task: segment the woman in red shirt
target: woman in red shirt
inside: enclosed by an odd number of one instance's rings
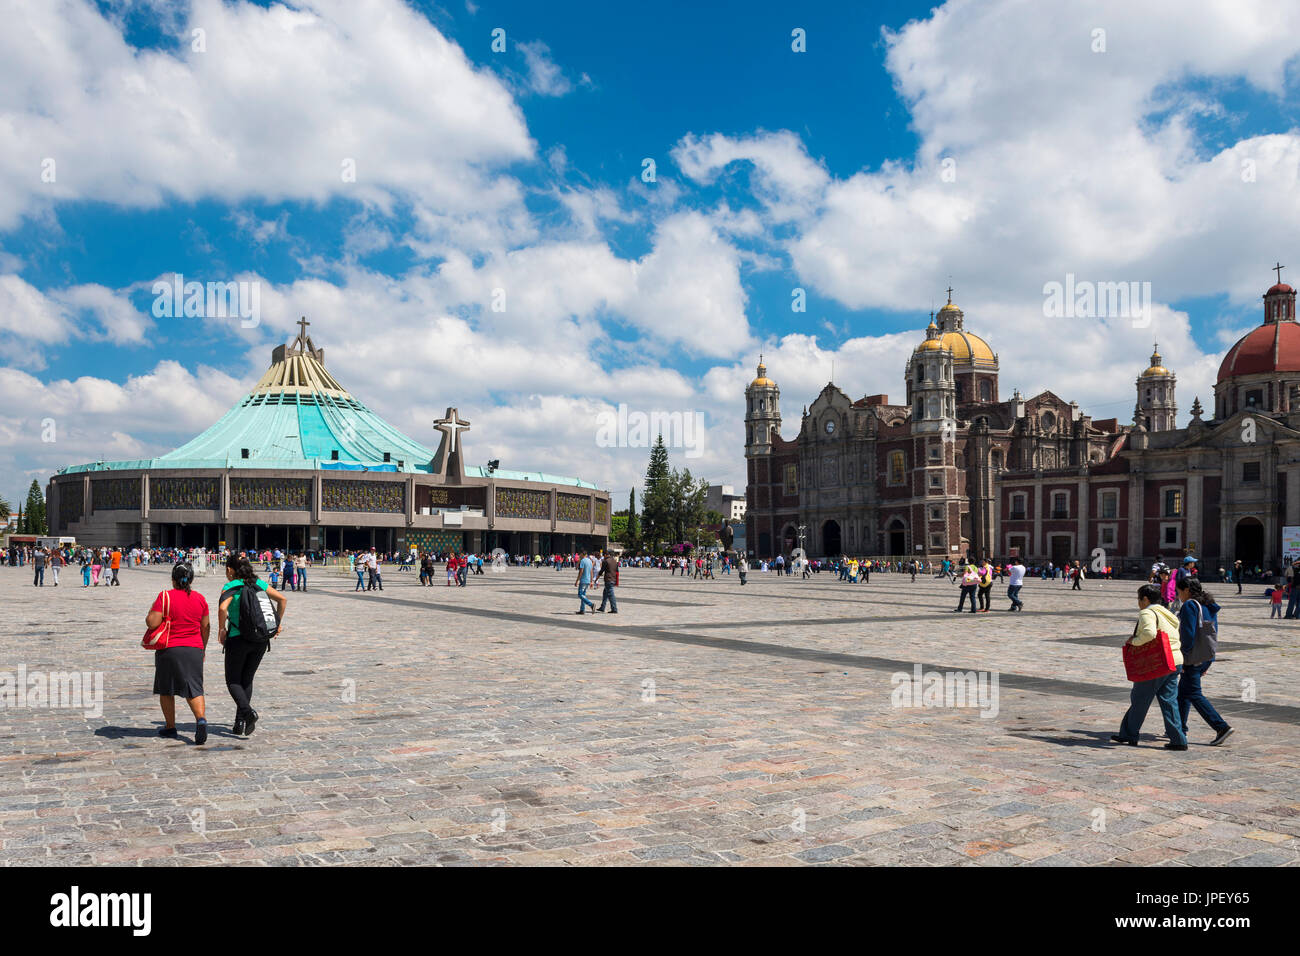
[[[159,696],[166,725],[158,731],[161,737],[178,738],[175,722],[175,697],[178,693],[185,698],[196,719],[194,743],[199,746],[207,742],[207,729],[203,683],[203,664],[210,631],[209,609],[205,597],[191,590],[193,571],[188,563],[180,562],[171,570],[173,588],[159,594],[146,618],[146,625],[150,630],[162,623],[164,593],[169,604],[168,618],[171,622],[168,648],[155,652],[155,673],[153,693]]]

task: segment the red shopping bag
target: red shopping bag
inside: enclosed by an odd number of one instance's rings
[[[164,618],[157,627],[146,630],[141,642],[142,647],[151,650],[164,650],[168,648],[170,639],[171,628],[169,594],[165,590],[160,593],[162,605],[161,610]]]
[[[1133,682],[1141,682],[1161,678],[1174,672],[1176,668],[1173,658],[1169,634],[1163,630],[1158,630],[1156,639],[1142,645],[1136,646],[1126,643],[1123,648],[1123,656],[1127,679]]]

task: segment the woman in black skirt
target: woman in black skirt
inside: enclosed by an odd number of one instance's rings
[[[159,594],[146,617],[146,626],[152,630],[164,621],[164,602],[167,607],[167,617],[170,621],[170,637],[167,648],[155,652],[155,673],[153,693],[158,695],[165,723],[159,732],[162,737],[178,738],[175,722],[175,696],[179,695],[185,698],[196,719],[194,742],[198,746],[206,743],[207,735],[203,681],[203,662],[210,631],[209,608],[202,594],[192,591],[193,570],[188,563],[180,562],[172,570],[172,588]]]

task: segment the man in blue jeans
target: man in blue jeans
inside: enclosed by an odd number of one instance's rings
[[[610,606],[610,613],[617,614],[618,612],[614,589],[617,575],[618,563],[617,559],[611,554],[609,550],[605,550],[599,571],[596,576],[596,580],[604,579],[601,605],[595,609],[599,612],[605,612],[607,601]]]
[[[1024,605],[1019,596],[1027,569],[1017,557],[1008,570],[1008,584],[1007,595],[1012,603],[1009,611],[1022,611]]]
[[[588,606],[595,612],[595,604],[587,598],[586,592],[592,581],[594,564],[591,557],[582,552],[577,552],[581,557],[578,567],[578,574],[575,582],[580,600],[580,606],[576,614],[583,614]]]

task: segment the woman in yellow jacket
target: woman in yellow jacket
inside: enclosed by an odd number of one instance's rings
[[[1177,690],[1183,662],[1180,647],[1178,620],[1161,603],[1160,587],[1148,584],[1139,588],[1138,595],[1139,616],[1133,635],[1127,643],[1133,646],[1140,646],[1157,639],[1158,631],[1163,630],[1169,637],[1175,671],[1154,680],[1134,682],[1131,691],[1131,704],[1123,719],[1119,733],[1111,736],[1111,741],[1136,747],[1140,729],[1153,700],[1158,700],[1168,739],[1164,749],[1182,751],[1188,750],[1177,700]]]

